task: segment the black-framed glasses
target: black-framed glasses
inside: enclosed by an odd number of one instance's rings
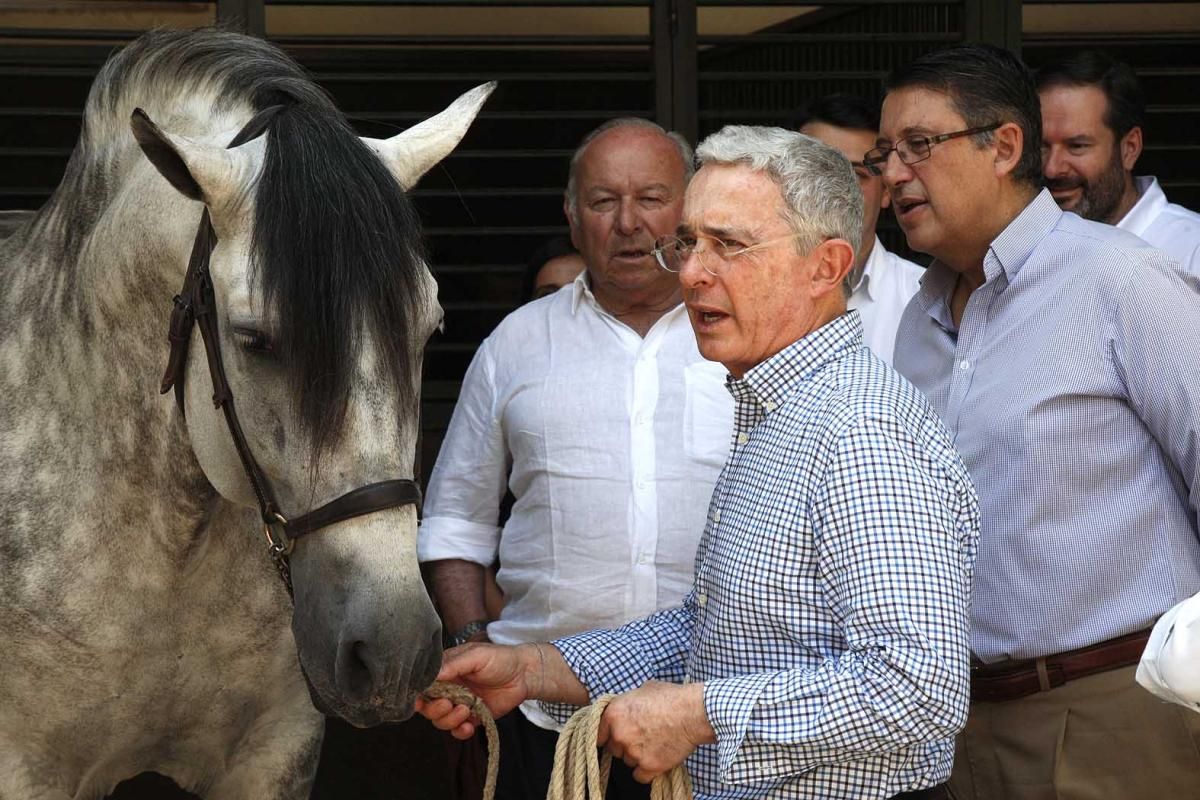
[[[688,258],[695,254],[701,266],[711,275],[718,276],[726,272],[735,260],[743,256],[786,240],[797,238],[806,234],[795,233],[748,246],[724,241],[716,237],[701,233],[696,233],[681,237],[668,235],[658,239],[652,252],[659,266],[669,272],[680,272]],[[700,241],[707,242],[704,249],[696,249]]]
[[[883,169],[892,151],[896,152],[903,164],[912,165],[930,159],[934,145],[957,138],[989,132],[999,128],[1002,123],[998,122],[989,125],[931,136],[914,135],[903,138],[890,147],[877,147],[865,153],[862,163],[873,176],[882,176]]]

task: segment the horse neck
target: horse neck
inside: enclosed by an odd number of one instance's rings
[[[172,296],[181,285],[192,233],[184,227],[199,221],[200,205],[180,197],[148,165],[129,159],[108,164],[102,173],[82,174],[65,183],[27,228],[0,245],[0,272],[4,281],[2,334],[18,357],[7,364],[0,377],[10,402],[0,414],[28,437],[30,446],[55,455],[41,460],[38,468],[70,485],[84,483],[57,502],[95,506],[97,497],[110,519],[128,518],[129,507],[141,507],[143,514],[159,503],[172,504],[200,517],[213,495],[192,455],[181,421],[170,400],[156,392],[167,351],[166,332]],[[155,528],[156,534],[173,541],[186,534],[173,528],[192,526],[185,515]],[[19,459],[7,467],[27,468]]]

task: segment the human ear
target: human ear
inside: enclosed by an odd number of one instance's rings
[[[814,249],[811,256],[814,260],[811,282],[813,297],[821,297],[834,290],[840,294],[842,285],[854,262],[854,250],[852,245],[844,239],[830,239],[823,242]]]
[[[1011,174],[1020,162],[1025,144],[1022,129],[1015,122],[1006,122],[993,132],[993,146],[996,152],[995,161],[995,169],[997,177],[1001,177]]]
[[[1140,156],[1143,148],[1143,133],[1140,126],[1135,126],[1126,133],[1119,142],[1120,154],[1123,167],[1126,172],[1131,172]]]

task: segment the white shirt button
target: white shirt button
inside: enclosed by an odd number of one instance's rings
[[[960,369],[965,371],[970,368],[970,364],[969,360],[963,359],[959,364]]]
[[[763,407],[767,412],[773,411],[777,408],[777,404],[772,401],[767,401],[763,403]]]
[[[721,514],[718,509],[713,515],[712,520],[715,523],[719,523],[721,519]]]
[[[743,445],[748,442],[748,435],[744,433],[738,433],[737,440],[738,444]]]
[[[698,604],[702,607],[706,606],[708,598],[706,593],[700,592],[697,596],[697,600]]]

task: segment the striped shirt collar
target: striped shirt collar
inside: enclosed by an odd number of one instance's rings
[[[998,283],[1003,276],[1005,284],[1013,282],[1038,245],[1059,223],[1064,214],[1047,189],[1042,189],[1034,198],[1004,229],[991,244],[984,258],[985,285]],[[935,259],[927,270],[915,299],[921,308],[945,329],[952,331],[956,329],[952,319],[949,304],[958,276],[954,270]]]
[[[863,345],[863,329],[858,311],[849,311],[808,334],[751,369],[740,379],[729,376],[727,384],[736,401],[754,403],[770,411],[785,402],[794,392],[797,386],[828,366]]]

